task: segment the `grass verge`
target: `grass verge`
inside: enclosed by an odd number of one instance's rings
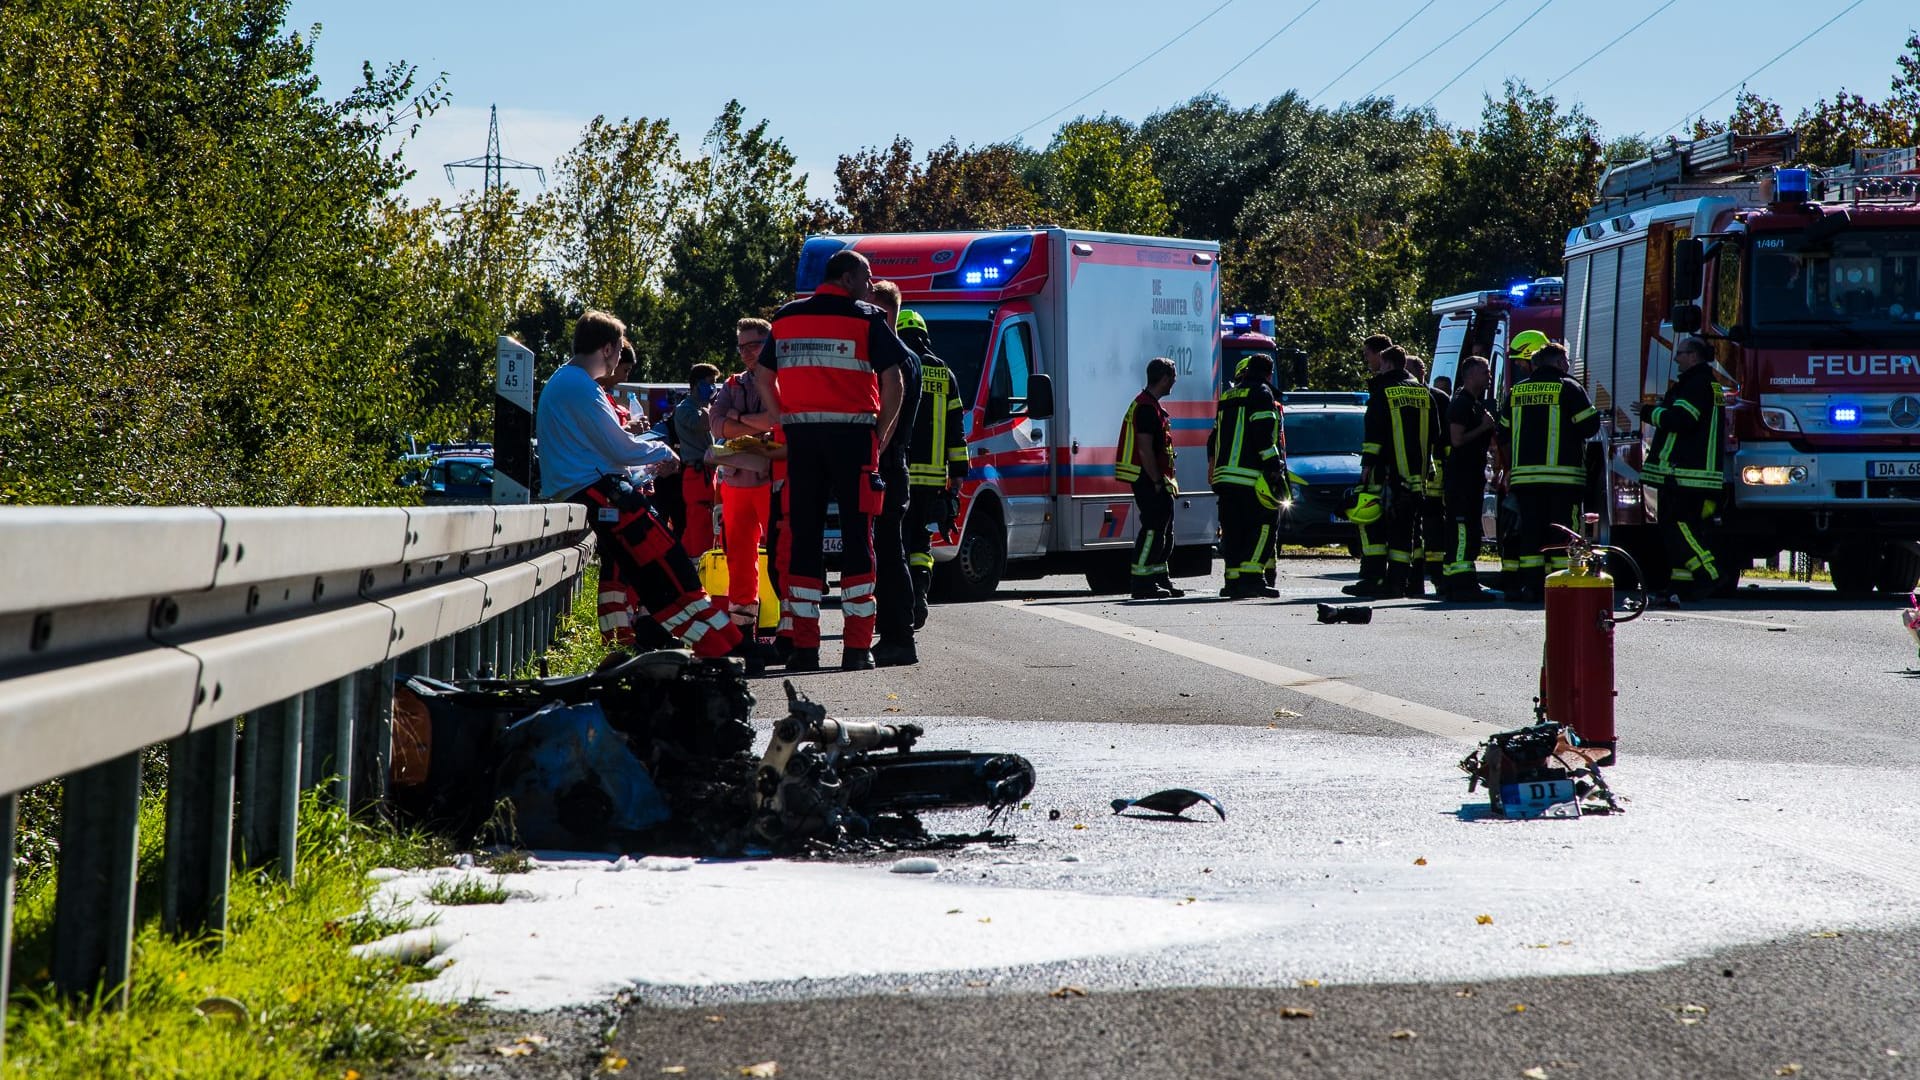
[[[458,1037],[463,1022],[455,1009],[416,998],[405,987],[426,977],[417,965],[397,960],[356,958],[351,948],[432,921],[405,907],[369,907],[371,868],[444,866],[452,852],[437,838],[362,822],[310,795],[300,810],[298,879],[289,885],[272,873],[235,871],[230,886],[228,931],[221,939],[174,940],[159,928],[157,890],[163,869],[164,786],[155,781],[144,798],[139,831],[139,910],[127,1009],[111,1008],[104,998],[72,1002],[55,996],[49,978],[55,886],[51,827],[44,857],[27,860],[17,896],[13,987],[0,1080],[95,1080],[102,1077],[170,1077],[212,1080],[356,1080],[402,1062],[434,1068],[427,1056]],[[547,657],[551,674],[577,674],[595,669],[607,653],[597,633],[597,575],[591,567]],[[490,862],[495,877],[443,882],[426,895],[434,905],[500,903],[508,897],[498,875],[526,870],[525,855],[507,851]],[[48,788],[50,805],[57,805],[58,788]]]
[[[46,874],[23,889],[16,916],[16,988],[8,1014],[5,1080],[92,1080],[99,1077],[306,1078],[337,1080],[398,1059],[420,1057],[453,1035],[449,1009],[404,992],[422,974],[401,961],[357,959],[350,947],[417,924],[405,911],[367,913],[370,868],[444,864],[448,853],[438,840],[354,821],[345,811],[309,797],[301,809],[298,879],[290,885],[270,873],[234,872],[230,892],[228,933],[221,939],[176,940],[163,933],[145,901],[135,942],[128,1008],[115,1010],[102,1000],[67,1001],[55,996],[48,979],[55,878]],[[141,815],[140,881],[145,897],[154,897],[161,870],[164,800],[148,799]]]
[[[549,675],[554,676],[584,674],[594,670],[611,651],[601,643],[598,619],[598,575],[596,566],[589,565],[581,574],[582,586],[570,610],[562,621],[553,645],[546,655]],[[537,673],[537,662],[528,664],[517,673],[518,677],[534,677]]]
[[[443,906],[455,906],[493,904],[503,904],[510,895],[499,877],[489,880],[476,875],[468,875],[455,879],[447,879],[434,882],[424,893],[424,898],[432,904]]]

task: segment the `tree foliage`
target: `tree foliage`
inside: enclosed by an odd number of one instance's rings
[[[391,443],[415,405],[416,386],[399,357],[417,319],[401,255],[411,225],[390,198],[407,173],[392,142],[445,99],[437,80],[419,88],[412,67],[366,68],[361,84],[337,102],[321,96],[305,40],[281,31],[284,4],[270,0],[48,0],[0,8],[0,213],[0,396],[0,502],[368,502],[389,499]]]
[[[1127,121],[1103,116],[1096,119],[1081,118],[1062,125],[1045,152],[1034,159],[1028,173],[1044,210],[1057,223],[1070,227],[1122,233],[1159,234],[1169,230],[1173,217],[1155,170],[1153,150]]]

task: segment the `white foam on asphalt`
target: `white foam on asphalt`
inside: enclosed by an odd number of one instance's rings
[[[942,853],[937,877],[889,874],[889,864],[551,860],[505,880],[514,895],[506,904],[436,909],[440,974],[419,989],[433,997],[533,1010],[593,1002],[630,987],[718,987],[753,981],[804,996],[810,981],[938,974],[1104,958],[1073,979],[1091,986],[1282,985],[1309,978],[1330,982],[1478,980],[1510,976],[1615,972],[1669,965],[1722,948],[1812,933],[1920,924],[1920,884],[1905,876],[1845,870],[1829,857],[1835,849],[1866,850],[1886,864],[1920,865],[1920,849],[1905,840],[1920,823],[1900,771],[1632,760],[1608,774],[1630,805],[1621,816],[1530,822],[1493,821],[1455,768],[1459,744],[1439,738],[1377,738],[1247,726],[1026,723],[927,717],[927,746],[1015,750],[1034,760],[1040,778],[1030,808],[1001,823],[1020,844]],[[1167,822],[1112,816],[1108,801],[1173,786],[1197,787],[1224,800],[1228,821]],[[385,882],[386,897],[416,900],[440,871]],[[979,812],[931,816],[934,828],[975,831],[985,824]]]

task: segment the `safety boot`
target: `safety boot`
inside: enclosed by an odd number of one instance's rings
[[[820,669],[819,648],[804,648],[794,647],[785,661],[785,669],[787,673],[812,672]]]
[[[871,652],[871,659],[877,667],[886,667],[914,665],[918,663],[916,646],[913,640],[907,639],[896,641],[883,639]]]
[[[1186,590],[1174,585],[1168,575],[1162,575],[1154,579],[1154,583],[1169,597],[1178,598],[1186,595]]]
[[[1375,599],[1385,595],[1386,589],[1383,583],[1361,580],[1342,587],[1341,591],[1346,594],[1357,598],[1370,599]]]
[[[875,658],[871,649],[844,649],[841,670],[845,671],[870,670],[876,667]]]

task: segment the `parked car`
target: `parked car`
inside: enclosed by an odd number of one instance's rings
[[[404,486],[420,487],[423,505],[485,504],[491,500],[494,461],[492,444],[469,442],[448,444],[432,444],[423,452],[403,456],[410,468],[400,481]]]
[[[1284,429],[1292,500],[1282,508],[1277,538],[1280,543],[1308,546],[1341,545],[1358,554],[1358,530],[1344,515],[1353,502],[1353,490],[1361,480],[1360,454],[1367,392],[1304,391],[1283,393]]]

